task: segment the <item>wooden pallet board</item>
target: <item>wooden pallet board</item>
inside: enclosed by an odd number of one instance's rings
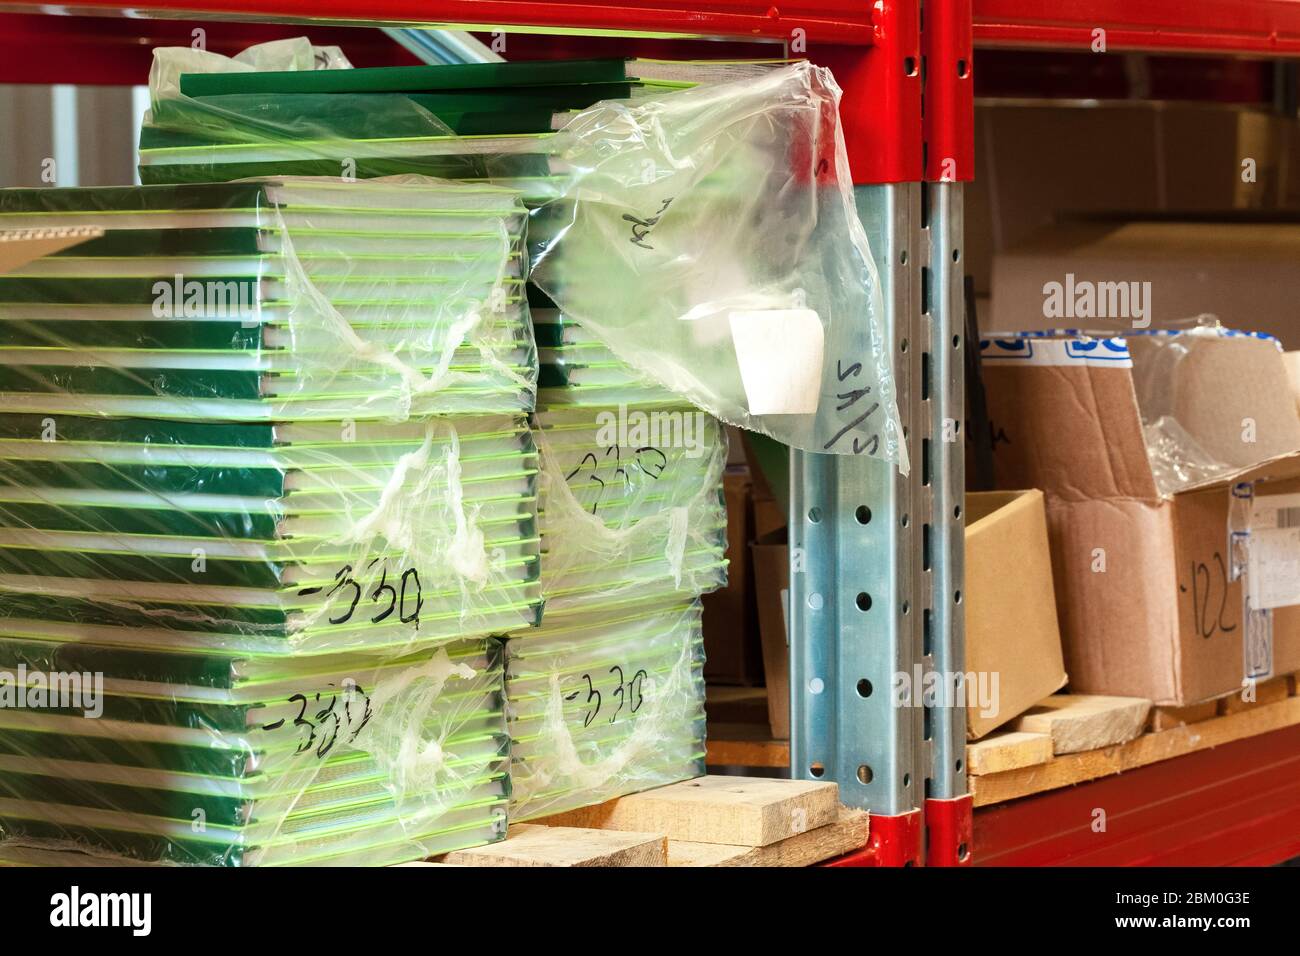
[[[1150,720],[1150,730],[1161,731],[1214,718],[1219,715],[1220,700],[1210,700],[1201,703],[1180,707],[1171,707],[1159,706],[1153,707]]]
[[[975,806],[984,806],[1080,783],[1287,727],[1300,724],[1300,697],[1292,696],[1275,702],[1258,704],[1243,711],[1143,735],[1125,744],[1096,750],[1058,756],[1045,763],[1004,772],[968,778]]]
[[[1048,762],[1053,756],[1052,738],[1049,734],[1018,731],[999,732],[967,745],[967,772],[972,775],[982,775],[1009,771]]]
[[[1055,694],[1043,700],[1009,725],[1012,730],[1050,735],[1055,755],[1089,751],[1121,744],[1136,738],[1146,727],[1152,701],[1139,698],[1096,695]]]
[[[772,739],[768,723],[719,723],[709,722],[706,744],[706,764],[711,767],[741,767],[788,768],[790,763],[790,745],[788,740]]]
[[[1225,715],[1245,712],[1255,707],[1279,702],[1292,694],[1292,678],[1287,675],[1258,683],[1251,689],[1248,695],[1245,690],[1225,697],[1215,703],[1219,704],[1218,715]]]
[[[519,868],[527,867],[664,867],[668,861],[668,840],[663,834],[569,827],[552,827],[527,824],[510,825],[507,838],[500,842],[453,852],[443,857],[443,862],[464,866]]]
[[[523,824],[511,824],[506,841],[450,853],[433,862],[413,864],[502,867],[629,867],[633,866],[776,867],[806,867],[864,848],[871,828],[868,813],[840,806],[836,784],[712,775]],[[634,821],[641,827],[648,821],[662,824],[654,829],[627,829]],[[670,834],[689,835],[695,839],[674,838]]]
[[[839,811],[838,787],[833,783],[711,775],[615,799],[602,804],[544,818],[535,822],[553,826],[574,826],[666,834],[669,839],[728,845],[765,846],[835,822]]]
[[[762,847],[741,846],[673,840],[668,841],[668,866],[743,867],[806,867],[860,849],[866,845],[869,834],[869,815],[864,811],[841,808],[835,822]]]

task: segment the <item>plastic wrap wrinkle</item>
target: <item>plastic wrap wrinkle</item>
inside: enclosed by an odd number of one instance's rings
[[[867,237],[856,211],[838,112],[840,91],[829,71],[803,61],[663,94],[604,101],[572,113],[560,129],[535,135],[458,136],[410,95],[369,93],[364,114],[348,112],[349,97],[285,93],[283,112],[261,110],[258,97],[233,95],[184,97],[178,88],[180,72],[245,71],[244,64],[178,49],[159,55],[151,79],[153,110],[146,126],[158,134],[141,152],[141,169],[151,177],[234,178],[224,168],[297,160],[336,164],[361,156],[375,171],[460,164],[456,176],[526,187],[537,215],[556,223],[553,233],[534,240],[534,281],[568,314],[580,321],[619,359],[719,418],[809,451],[877,456],[909,469],[896,403],[891,343],[885,342],[883,300]],[[247,51],[259,68],[304,68],[306,40],[297,45]],[[763,330],[772,324],[786,331],[778,345]],[[221,153],[226,146],[242,148],[244,159]]]

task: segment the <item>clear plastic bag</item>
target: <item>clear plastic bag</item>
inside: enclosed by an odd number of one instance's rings
[[[580,323],[619,359],[727,422],[763,432],[794,447],[817,452],[875,455],[909,469],[898,417],[878,273],[855,208],[838,114],[840,92],[829,72],[805,62],[741,71],[733,81],[716,76],[688,90],[599,102],[569,113],[557,131],[458,136],[439,115],[461,123],[468,114],[433,113],[415,93],[228,95],[186,96],[172,77],[180,73],[247,69],[182,49],[158,51],[151,83],[153,106],[141,138],[141,174],[144,182],[180,182],[275,174],[379,176],[410,172],[518,186],[533,207],[534,281],[566,315]]]
[[[524,211],[517,192],[410,178],[395,182],[290,179],[210,185],[0,191],[0,227],[97,224],[104,234],[0,277],[0,860],[69,853],[68,859],[223,865],[398,862],[502,838],[509,790],[501,645],[485,635],[535,623],[540,612],[537,457],[524,414],[533,406],[537,358],[522,292]]]
[[[1232,474],[1273,457],[1300,449],[1300,420],[1289,388],[1279,342],[1270,336],[1206,326],[1184,330],[1131,334],[1125,338],[1133,358],[1133,377],[1151,465],[1161,495],[1171,495],[1183,489]]]
[[[512,743],[510,820],[519,821],[554,814],[703,774],[705,723],[701,605],[697,598],[683,603],[680,598],[564,616],[559,623],[546,622],[535,636],[507,642],[507,702]]]

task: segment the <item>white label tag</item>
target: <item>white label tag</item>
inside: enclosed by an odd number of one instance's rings
[[[1264,495],[1254,497],[1251,515],[1251,530],[1282,528],[1300,528],[1300,493],[1288,494]]]
[[[824,330],[818,313],[810,309],[755,310],[730,313],[730,327],[749,412],[753,415],[784,414],[814,414],[818,409],[822,376],[824,345]]]
[[[1273,648],[1273,616],[1271,610],[1257,610],[1252,607],[1250,599],[1244,600],[1243,615],[1243,675],[1245,680],[1255,681],[1265,679],[1272,676],[1274,663]]]
[[[1256,496],[1252,510],[1246,583],[1251,608],[1261,610],[1300,604],[1300,494]]]

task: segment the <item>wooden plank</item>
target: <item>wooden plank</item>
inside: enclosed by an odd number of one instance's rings
[[[974,775],[997,773],[1043,763],[1051,759],[1053,755],[1052,737],[1048,734],[1013,731],[995,733],[981,740],[967,744],[967,773]]]
[[[841,807],[837,821],[763,847],[736,846],[673,840],[668,841],[668,866],[743,867],[806,867],[860,849],[866,845],[869,835],[869,813]]]
[[[580,867],[667,866],[667,839],[663,834],[521,824],[510,826],[507,839],[498,843],[453,852],[442,858],[446,863],[470,866],[503,867]]]
[[[1150,726],[1153,731],[1160,731],[1217,717],[1219,710],[1219,701],[1215,699],[1181,707],[1170,707],[1158,706],[1153,708],[1151,716]]]
[[[1129,741],[1141,734],[1146,725],[1152,702],[1141,698],[1088,695],[1057,694],[1046,698],[1014,722],[1009,729],[1027,732],[1050,734],[1056,755],[1096,750]]]
[[[771,739],[769,725],[713,723],[709,722],[708,729],[706,763],[711,766],[722,766],[784,768],[789,766],[790,756],[790,741],[779,741]]]
[[[671,840],[734,845],[765,846],[834,822],[839,815],[838,786],[833,783],[710,775],[553,816],[537,821],[548,825],[589,827],[666,834]]]
[[[1240,713],[1259,706],[1276,703],[1290,696],[1290,682],[1287,675],[1257,683],[1253,689],[1253,699],[1243,699],[1246,688],[1219,700],[1220,714],[1227,715]]]
[[[1300,697],[1290,697],[1283,701],[1260,706],[1243,712],[1145,735],[1124,745],[1088,752],[1057,757],[1045,764],[1002,773],[968,778],[974,805],[984,806],[1094,779],[1290,726],[1300,723]]]

